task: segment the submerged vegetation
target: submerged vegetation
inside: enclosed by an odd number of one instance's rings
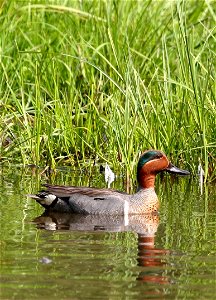
[[[78,163],[92,159],[98,159],[118,165],[122,161],[130,174],[137,162],[140,152],[150,148],[162,149],[172,160],[196,173],[200,161],[203,167],[206,177],[210,180],[216,177],[216,135],[215,30],[216,13],[213,7],[213,1],[113,1],[35,1],[2,1],[0,12],[0,161],[19,162],[25,164],[48,165],[53,168],[57,165]]]

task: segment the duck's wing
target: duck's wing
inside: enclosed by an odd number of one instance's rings
[[[97,188],[83,187],[69,186],[57,185],[46,184],[42,185],[45,186],[48,193],[56,195],[58,197],[69,197],[75,194],[84,195],[86,195],[90,197],[110,196],[119,195],[117,194],[123,195],[121,194],[125,195],[126,193],[111,189]]]
[[[40,199],[38,201],[41,205],[41,197],[44,192],[46,204],[51,198],[54,194],[56,198],[51,203],[51,205],[45,207],[46,209],[58,212],[69,212],[85,214],[93,214],[122,215],[124,214],[125,200],[127,201],[129,195],[115,190],[109,189],[103,189],[83,187],[66,186],[45,184],[46,191],[41,193],[37,195]]]
[[[66,186],[45,184],[46,190],[42,191],[35,195],[26,195],[34,199],[47,210],[51,211],[60,212],[76,213],[85,214],[95,214],[118,215],[123,215],[125,210],[128,206],[129,195],[115,190],[109,189],[103,189],[83,187]]]
[[[84,195],[76,194],[72,194],[68,200],[67,203],[70,208],[73,212],[82,214],[105,215],[124,215],[125,205],[128,207],[128,195],[122,195],[119,193],[115,193],[117,194],[107,195],[107,196],[103,194],[95,196]],[[57,205],[54,210],[58,210]],[[58,205],[61,204],[59,200]],[[65,201],[65,197],[63,200]]]

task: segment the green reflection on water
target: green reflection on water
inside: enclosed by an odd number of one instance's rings
[[[216,196],[213,186],[205,187],[205,193],[201,196],[196,182],[184,178],[174,179],[167,177],[157,183],[157,190],[161,201],[160,222],[155,239],[155,247],[140,249],[138,234],[134,232],[72,231],[66,230],[56,231],[40,229],[31,221],[41,215],[43,211],[34,201],[26,198],[25,194],[35,192],[40,188],[40,182],[47,182],[46,174],[42,177],[27,170],[15,169],[2,170],[0,193],[1,229],[0,227],[1,243],[1,299],[108,299],[155,299],[215,299],[215,256],[216,252],[215,237],[216,216],[215,211]],[[56,183],[78,185],[104,186],[103,177],[96,168],[94,178],[90,179],[88,175],[82,175],[72,172],[59,172],[52,178]],[[114,188],[124,190],[123,180],[119,175],[119,180],[115,184]],[[45,263],[42,258],[48,258],[50,263]]]

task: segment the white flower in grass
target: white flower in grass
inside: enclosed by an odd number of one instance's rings
[[[115,175],[107,163],[106,162],[105,171],[105,180],[108,185],[108,188],[110,188],[110,184],[115,180]]]

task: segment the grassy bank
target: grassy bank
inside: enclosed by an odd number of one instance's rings
[[[144,149],[155,148],[163,150],[179,166],[183,165],[196,173],[199,161],[201,161],[206,174],[210,180],[216,176],[216,148],[215,49],[215,26],[216,14],[211,1],[62,1],[3,1],[0,10],[0,108],[0,157],[2,161],[19,162],[26,164],[49,165],[53,167],[63,164],[71,164],[96,158],[117,165],[123,162],[131,174],[139,155]]]

